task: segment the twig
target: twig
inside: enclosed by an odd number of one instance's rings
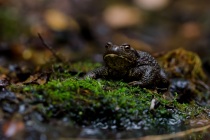
[[[136,140],[152,140],[150,139],[155,140],[165,140],[179,138],[186,136],[190,134],[204,131],[209,129],[210,127],[210,125],[206,125],[206,126],[199,127],[197,128],[193,128],[188,130],[175,133],[171,134],[157,135],[152,135],[139,138],[135,139]],[[133,140],[131,139],[126,139],[129,140]]]
[[[46,47],[53,55],[55,57],[57,61],[62,62],[64,61],[55,53],[55,52],[52,47],[45,43],[45,42],[40,33],[38,33],[38,36],[42,43],[44,47]]]

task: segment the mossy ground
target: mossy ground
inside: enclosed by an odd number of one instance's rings
[[[173,125],[179,125],[189,119],[195,118],[200,114],[204,112],[205,108],[199,107],[194,103],[186,104],[181,104],[174,100],[165,100],[162,95],[150,90],[137,87],[132,87],[121,81],[110,81],[104,80],[84,79],[78,75],[79,73],[89,71],[89,70],[99,66],[99,64],[85,63],[80,62],[67,67],[61,64],[53,65],[53,71],[47,83],[42,85],[38,85],[30,84],[22,86],[20,92],[24,94],[33,94],[33,100],[30,104],[39,104],[39,110],[46,120],[55,119],[69,119],[68,124],[76,124],[80,126],[91,126],[106,129],[106,128],[113,129],[152,129],[161,126],[161,130],[170,131],[174,129]],[[158,101],[158,105],[154,110],[150,110],[151,101],[154,97]],[[17,88],[14,84],[11,88],[13,90]],[[65,71],[61,72],[60,68],[66,68]],[[77,71],[78,73],[71,73]]]

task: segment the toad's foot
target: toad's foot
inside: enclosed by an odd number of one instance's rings
[[[92,72],[88,73],[83,77],[86,78],[96,79],[96,74]]]
[[[143,86],[143,83],[139,81],[135,81],[127,83],[132,86]]]

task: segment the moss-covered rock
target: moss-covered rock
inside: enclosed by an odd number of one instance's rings
[[[190,79],[201,80],[205,81],[207,77],[206,76],[202,68],[202,63],[200,58],[197,54],[190,51],[188,51],[182,48],[177,48],[179,49],[173,50],[171,51],[158,58],[160,64],[166,71],[169,74],[170,78],[181,78]]]
[[[41,103],[41,107],[38,108],[39,110],[46,120],[68,118],[69,122],[75,124],[82,126],[91,126],[99,128],[122,129],[151,129],[162,126],[165,131],[170,131],[173,129],[173,125],[179,125],[188,119],[196,117],[205,110],[205,108],[199,107],[194,103],[188,104],[181,104],[174,100],[169,101],[165,99],[159,94],[154,91],[137,87],[132,87],[121,81],[111,81],[103,80],[83,79],[77,74],[72,74],[75,68],[82,69],[82,64],[78,62],[78,65],[74,64],[68,71],[62,71],[62,72],[54,67],[51,76],[46,84],[40,85],[28,84],[20,87],[20,92],[23,94],[33,94],[33,99],[30,104]],[[151,103],[152,99],[156,99],[155,109],[150,110]],[[14,85],[11,89],[15,89]]]
[[[197,54],[190,51],[188,51],[182,48],[178,48],[178,49],[170,51],[163,55],[156,58],[158,59],[160,64],[164,69],[167,73],[170,79],[171,83],[170,87],[170,91],[173,97],[176,93],[177,94],[176,99],[180,102],[185,102],[196,101],[198,104],[206,106],[208,104],[210,97],[210,91],[208,86],[205,82],[207,79],[207,77],[203,70],[202,66],[202,62],[200,58]]]

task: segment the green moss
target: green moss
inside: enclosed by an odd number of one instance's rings
[[[41,113],[42,111],[46,119],[58,118],[57,119],[68,117],[73,123],[80,125],[91,126],[102,128],[119,129],[141,128],[146,129],[151,129],[162,126],[167,131],[172,130],[174,123],[178,125],[183,121],[195,117],[205,109],[197,106],[194,103],[190,104],[181,104],[174,100],[169,101],[163,98],[161,94],[156,93],[147,89],[143,89],[138,87],[132,87],[121,81],[111,81],[103,80],[83,79],[76,74],[73,76],[70,69],[75,69],[72,67],[67,71],[60,72],[59,70],[54,72],[51,76],[50,80],[45,85],[25,85],[20,92],[33,94],[34,100],[33,102],[43,103],[38,108]],[[150,110],[150,105],[153,98],[154,98],[159,102],[157,106],[154,110]],[[79,66],[74,66],[82,69],[82,63],[79,63]]]

